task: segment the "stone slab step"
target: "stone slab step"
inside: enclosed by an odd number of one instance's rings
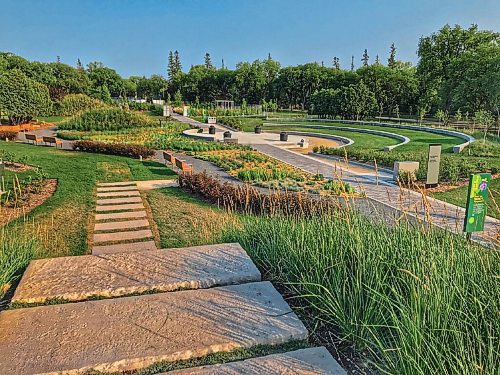
[[[61,299],[69,301],[81,301],[93,296],[106,297],[114,297],[152,291],[173,291],[181,289],[195,289],[256,281],[262,280],[260,273],[241,245],[233,243],[182,248],[96,256],[92,255],[35,260],[30,263],[15,293],[12,302],[27,303],[42,303],[52,299]]]
[[[142,203],[138,204],[134,204],[130,204],[114,205],[96,206],[96,211],[99,212],[119,211],[136,210],[140,210],[140,209],[144,210],[144,206]]]
[[[136,183],[132,181],[123,181],[125,182],[120,182],[102,183],[98,183],[97,186],[100,187],[111,187],[132,186],[136,186]]]
[[[5,374],[64,373],[81,373],[94,371],[111,372],[138,370],[160,361],[176,361],[205,356],[210,353],[224,352],[261,345],[274,345],[307,338],[308,331],[270,282],[257,282],[231,286],[92,301],[9,310],[0,313],[0,367]]]
[[[128,191],[108,192],[98,192],[97,195],[98,198],[115,197],[140,197],[140,192],[137,190],[130,190],[132,191]]]
[[[133,219],[137,219],[147,217],[147,215],[146,211],[131,211],[129,212],[122,212],[103,214],[96,214],[95,216],[95,220],[97,221],[110,220]]]
[[[99,187],[97,188],[97,192],[110,192],[129,191],[135,191],[137,190],[137,186],[136,185],[132,185],[130,186],[126,186],[106,187]]]
[[[227,374],[235,375],[239,374],[252,375],[283,375],[281,374],[308,375],[318,374],[325,375],[347,375],[346,371],[338,364],[325,347],[318,347],[314,348],[307,348],[285,353],[270,355],[236,362],[183,369],[161,374],[159,375],[204,375]]]
[[[142,203],[142,200],[140,196],[138,197],[131,197],[117,198],[113,198],[97,199],[97,205],[115,205],[133,203]]]
[[[149,229],[145,230],[127,231],[108,233],[95,233],[93,236],[93,242],[96,243],[108,242],[119,241],[125,241],[132,240],[149,238],[153,237],[153,232]]]
[[[94,229],[96,231],[110,231],[122,229],[129,229],[149,227],[149,221],[146,219],[142,219],[140,220],[133,220],[113,222],[100,223],[96,223]]]
[[[140,251],[144,251],[157,250],[156,245],[154,241],[144,241],[140,242],[135,242],[122,244],[106,245],[101,245],[93,246],[92,251],[92,255],[104,255],[120,253],[127,253]]]

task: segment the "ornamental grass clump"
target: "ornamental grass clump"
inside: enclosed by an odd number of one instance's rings
[[[59,124],[58,128],[62,130],[67,130],[90,131],[94,130],[101,131],[117,130],[142,127],[150,127],[154,125],[151,119],[139,112],[128,111],[115,107],[106,107],[104,108],[98,108],[89,110],[85,112]]]

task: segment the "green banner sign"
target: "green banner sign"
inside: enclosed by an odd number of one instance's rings
[[[476,232],[483,231],[487,208],[486,204],[488,196],[488,191],[491,179],[491,175],[487,173],[482,174],[474,174],[470,176],[467,199],[466,209],[466,213],[464,221],[464,232],[470,233],[471,232]]]

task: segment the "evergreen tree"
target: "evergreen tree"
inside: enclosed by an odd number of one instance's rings
[[[182,66],[180,60],[179,52],[176,50],[174,53],[174,59],[175,73],[181,72],[182,70]]]
[[[206,68],[213,68],[213,64],[212,63],[210,54],[208,52],[205,54],[204,63]]]
[[[365,49],[363,55],[362,59],[361,60],[363,64],[363,66],[368,66],[369,64],[369,57],[367,51],[367,49]]]
[[[84,69],[83,65],[80,59],[78,57],[77,62],[77,68],[79,71],[83,71]]]
[[[339,58],[335,56],[333,59],[333,66],[336,70],[340,70],[340,63]]]
[[[354,56],[352,56],[351,61],[351,71],[354,71]]]
[[[375,64],[378,65],[380,64],[380,61],[379,56],[377,53],[375,60]]]
[[[56,58],[57,63],[61,63],[61,60],[59,54]]]
[[[225,59],[222,59],[221,68],[221,69],[225,69],[224,60]]]
[[[174,60],[174,56],[172,51],[169,52],[168,61],[168,66],[167,70],[169,79],[172,79],[175,74],[175,67]]]
[[[396,63],[396,57],[395,59],[396,53],[396,48],[394,43],[392,43],[390,49],[390,55],[388,59],[388,66],[392,68],[393,67],[395,67]]]

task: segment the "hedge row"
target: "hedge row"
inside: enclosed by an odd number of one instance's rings
[[[145,127],[154,125],[153,121],[144,114],[136,112],[123,110],[119,108],[97,108],[85,112],[73,118],[59,124],[59,129],[64,130],[75,130],[86,131],[97,130],[101,131],[110,130],[119,130],[129,128]]]
[[[145,158],[150,157],[154,155],[154,150],[143,146],[137,145],[126,144],[116,143],[109,143],[93,141],[75,141],[72,146],[74,150],[87,152],[107,154],[113,155],[126,156],[137,158],[141,156]]]
[[[14,141],[17,137],[18,132],[14,131],[0,130],[0,140],[7,141],[5,140]]]

